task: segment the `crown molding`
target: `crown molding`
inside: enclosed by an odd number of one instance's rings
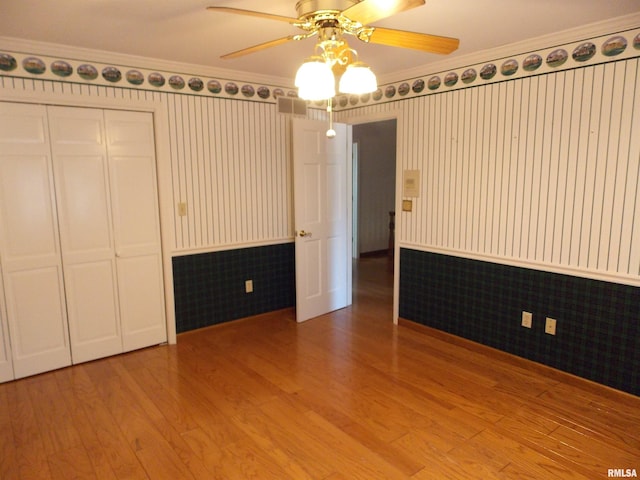
[[[270,76],[236,70],[224,69],[203,65],[175,62],[149,57],[138,56],[52,43],[0,36],[0,49],[32,55],[39,55],[86,62],[97,62],[105,64],[112,64],[152,70],[162,70],[190,74],[194,76],[204,76],[260,84],[266,84],[290,88],[293,79],[287,78]]]
[[[430,63],[378,77],[379,85],[394,83],[408,79],[415,78],[452,69],[458,69],[466,65],[472,65],[490,60],[505,58],[514,55],[547,48],[556,45],[569,43],[640,27],[640,13],[635,13],[581,26],[493,48],[479,51],[464,55],[449,57],[447,59]]]

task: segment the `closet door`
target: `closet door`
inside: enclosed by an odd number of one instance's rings
[[[161,246],[153,121],[152,115],[147,113],[116,111],[105,111],[110,171],[111,198],[112,204],[123,346],[125,351],[166,342],[167,338],[165,314]]]
[[[0,103],[0,251],[7,317],[15,379],[65,366],[71,363],[65,305],[62,269],[51,166],[46,110],[43,106]]]
[[[103,115],[101,110],[79,108],[49,107],[49,122],[59,220],[72,356],[74,364],[123,352],[122,351],[114,245],[111,223],[107,155]]]

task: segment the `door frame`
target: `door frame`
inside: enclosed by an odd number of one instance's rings
[[[2,102],[37,104],[56,106],[91,108],[113,110],[124,110],[151,113],[153,118],[158,199],[162,258],[167,340],[169,344],[177,343],[172,265],[172,248],[174,235],[173,214],[173,209],[170,192],[172,191],[171,172],[169,120],[165,104],[160,101],[136,101],[114,97],[85,97],[59,92],[48,92],[42,91],[25,93],[21,91],[3,90]]]
[[[395,158],[396,168],[395,199],[394,203],[396,212],[400,212],[402,204],[402,173],[401,164],[398,160],[401,156],[403,145],[401,142],[402,134],[404,127],[401,112],[400,110],[391,110],[386,112],[379,112],[368,114],[351,116],[348,110],[338,117],[338,121],[346,123],[350,126],[368,123],[373,123],[388,120],[396,120],[396,147]],[[393,273],[394,277],[393,284],[393,311],[392,320],[394,324],[398,324],[399,314],[399,286],[400,268],[399,241],[397,232],[401,231],[402,225],[402,215],[396,215],[395,220],[395,232]],[[354,174],[352,161],[348,165],[349,174],[352,179]]]
[[[354,261],[360,257],[359,238],[359,230],[358,226],[359,210],[359,179],[360,157],[359,142],[352,140],[351,159],[351,167],[352,171],[351,178],[351,220],[352,236],[351,240],[352,246],[352,251],[351,256]],[[349,128],[353,127],[349,124]]]

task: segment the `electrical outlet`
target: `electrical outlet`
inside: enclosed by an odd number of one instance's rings
[[[523,310],[522,315],[521,326],[527,328],[531,329],[532,327],[532,313],[524,311]]]
[[[248,293],[252,293],[253,291],[253,281],[251,280],[246,280],[245,283],[245,292]]]
[[[186,216],[187,214],[187,206],[186,202],[179,202],[178,205],[178,215],[181,216]]]
[[[556,335],[556,319],[555,319],[548,317],[546,318],[545,329],[545,333],[551,335]]]

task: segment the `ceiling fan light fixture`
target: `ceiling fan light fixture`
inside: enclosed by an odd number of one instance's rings
[[[374,92],[377,88],[377,80],[375,75],[368,65],[358,61],[347,66],[347,67],[339,82],[339,90],[341,93],[348,94],[360,95]]]
[[[335,79],[330,66],[322,57],[316,56],[307,59],[299,68],[296,74],[295,85],[298,89],[298,96],[303,99],[312,101],[321,100],[326,100],[335,96]]]

